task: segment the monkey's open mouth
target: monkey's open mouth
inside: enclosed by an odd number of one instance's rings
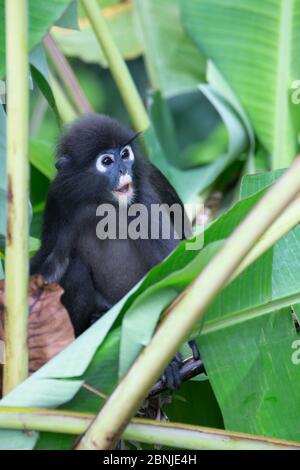
[[[125,194],[129,192],[130,191],[132,186],[131,183],[129,183],[125,184],[120,188],[116,189],[116,192],[121,194]]]
[[[133,190],[132,179],[130,175],[126,174],[121,176],[119,181],[119,185],[117,187],[113,192],[114,194],[117,198],[127,196],[125,197],[130,198],[133,194]]]
[[[117,187],[113,192],[114,196],[118,198],[126,197],[128,201],[129,198],[130,200],[133,195],[133,187],[132,182],[127,180],[122,184]]]
[[[117,188],[114,192],[119,194],[122,195],[128,195],[126,194],[132,192],[132,184],[130,183],[128,183],[126,184],[121,187]]]

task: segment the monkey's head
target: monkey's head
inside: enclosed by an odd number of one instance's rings
[[[103,115],[91,114],[78,119],[66,130],[61,139],[58,147],[56,167],[58,171],[56,183],[64,192],[64,196],[75,202],[80,201],[101,203],[106,202],[120,202],[131,203],[135,190],[134,170],[136,162],[137,153],[134,142],[136,134],[132,131],[122,126],[118,121]]]

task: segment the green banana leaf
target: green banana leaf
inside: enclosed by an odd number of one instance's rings
[[[64,12],[72,0],[53,0],[50,2],[30,0],[28,1],[29,9],[29,50],[31,50],[41,41],[48,30],[55,22],[61,18]],[[0,0],[0,78],[5,75],[5,14],[4,6],[5,2],[4,0]]]
[[[63,28],[74,29],[76,30],[79,29],[78,22],[78,0],[72,0],[71,2],[65,10],[62,16],[57,20],[55,24]]]
[[[198,84],[205,81],[206,62],[204,57],[183,30],[180,18],[180,0],[134,0],[133,2],[136,22],[147,68],[152,88],[156,90],[160,90],[164,96],[170,96],[175,95],[195,89]]]
[[[54,146],[45,141],[35,139],[31,139],[30,142],[29,149],[30,161],[33,166],[37,169],[46,177],[50,180],[52,180],[56,174],[55,165],[54,150]]]
[[[30,54],[29,58],[31,75],[34,81],[38,86],[41,91],[48,102],[49,106],[53,109],[56,114],[57,119],[58,117],[58,113],[53,93],[52,91],[48,67],[47,60],[44,48],[42,43],[38,43],[33,49]]]
[[[291,101],[292,84],[300,75],[299,35],[300,27],[300,1],[268,0],[262,2],[258,0],[181,0],[182,20],[185,28],[203,53],[212,61],[231,87],[250,118],[259,139],[271,155],[273,168],[287,167],[296,154],[298,149],[297,136],[299,129],[299,119],[295,120],[295,112],[299,118],[299,112]]]
[[[212,87],[208,85],[201,85],[200,90],[211,103],[218,113],[226,128],[228,135],[228,146],[227,153],[221,155],[214,161],[210,164],[192,169],[182,170],[169,163],[165,151],[171,153],[177,151],[174,144],[166,146],[165,141],[170,142],[174,135],[168,116],[166,116],[166,110],[164,102],[159,93],[152,94],[149,98],[149,107],[153,125],[145,133],[145,143],[148,150],[150,160],[160,169],[172,184],[177,191],[183,202],[187,202],[192,199],[196,195],[209,187],[222,172],[249,147],[249,136],[247,131],[241,120],[235,111],[227,101]],[[158,130],[164,129],[159,133],[165,136],[164,140],[161,144],[157,135]],[[169,160],[173,157],[169,156]]]

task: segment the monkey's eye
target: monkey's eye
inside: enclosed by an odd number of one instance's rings
[[[107,156],[101,159],[103,160],[101,161],[102,165],[106,166],[110,166],[113,162],[113,159],[109,156]]]
[[[133,160],[134,158],[133,150],[132,149],[130,145],[126,145],[121,151],[120,154],[122,159],[127,160]]]
[[[98,171],[103,172],[114,163],[114,157],[108,154],[103,154],[105,155],[101,155],[97,158],[96,165]]]

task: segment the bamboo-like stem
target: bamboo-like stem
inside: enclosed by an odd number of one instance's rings
[[[5,4],[6,16],[6,53],[7,75],[7,173],[8,195],[8,213],[6,247],[5,326],[6,363],[4,369],[3,391],[5,395],[26,378],[28,371],[27,333],[28,321],[28,210],[29,188],[28,135],[28,103],[29,95],[28,47],[27,0],[7,0]]]
[[[203,315],[207,307],[224,286],[255,243],[296,196],[300,189],[300,157],[297,157],[292,166],[263,197],[234,231],[227,241],[198,277],[173,303],[170,309],[170,313],[161,324],[150,341],[120,383],[106,403],[77,446],[77,449],[108,449],[112,448],[132,417],[137,411],[153,385],[183,342],[187,339],[192,330],[194,325]]]
[[[51,86],[52,90],[55,100],[59,116],[63,123],[66,124],[72,121],[77,117],[77,113],[72,105],[69,100],[61,86],[56,79],[53,74],[50,74],[51,80]]]
[[[269,438],[242,433],[232,432],[178,423],[159,422],[152,420],[134,419],[126,428],[122,437],[128,440],[194,450],[208,449],[221,450],[284,450],[300,449],[300,443],[278,439]],[[79,435],[85,432],[94,417],[92,414],[59,410],[35,409],[29,408],[0,407],[0,428],[10,429],[60,433]]]
[[[82,5],[90,22],[95,34],[106,57],[110,70],[128,111],[132,121],[133,125],[137,132],[141,132],[146,130],[151,125],[146,111],[126,64],[117,47],[113,39],[110,31],[103,16],[100,8],[96,0],[81,0]]]
[[[298,197],[290,203],[286,209],[275,221],[253,247],[235,271],[228,282],[228,284],[234,280],[243,271],[249,266],[266,251],[276,243],[281,238],[293,228],[300,223],[300,197]]]
[[[215,429],[175,423],[161,422],[150,420],[141,420],[135,419],[132,423],[127,426],[122,437],[128,440],[147,443],[152,445],[158,444],[166,446],[192,450],[293,450],[300,449],[300,443],[269,439],[267,438]]]
[[[88,413],[81,413],[70,411],[33,408],[19,407],[12,407],[0,406],[0,428],[5,429],[30,430],[44,432],[53,432],[77,435],[83,433],[95,415]]]
[[[73,104],[80,113],[86,113],[93,112],[93,109],[82,89],[73,71],[68,62],[64,56],[59,49],[55,41],[51,35],[47,34],[44,39],[44,43],[52,62],[59,77],[66,89]]]

